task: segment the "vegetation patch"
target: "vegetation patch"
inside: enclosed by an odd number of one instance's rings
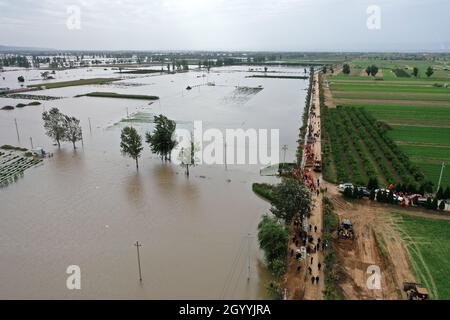
[[[330,300],[342,300],[343,298],[342,292],[338,286],[339,277],[336,263],[334,254],[331,246],[328,245],[324,253],[325,257],[325,267],[324,271],[325,279],[325,288],[324,293],[325,299]],[[335,212],[334,207],[332,203],[328,197],[324,197],[322,201],[323,207],[324,226],[323,239],[325,243],[329,243],[330,238],[333,231],[336,230],[339,222],[339,218]]]
[[[30,85],[27,87],[34,88],[40,88],[45,87],[45,89],[50,89],[66,87],[74,86],[87,85],[97,85],[110,83],[114,81],[121,80],[117,78],[93,78],[91,79],[83,79],[72,81],[55,82],[51,83],[43,83],[35,85]]]
[[[310,77],[304,76],[292,76],[274,75],[250,75],[252,76],[248,76],[248,78],[262,78],[279,79],[296,79],[305,80],[309,78]]]
[[[120,73],[125,74],[148,74],[159,73],[163,72],[161,70],[147,69],[139,69],[135,70],[128,70],[120,72]]]
[[[4,97],[16,99],[35,100],[41,100],[45,101],[62,99],[62,97],[58,97],[42,95],[38,95],[22,94],[8,94]],[[32,102],[35,103],[37,102]]]
[[[264,183],[253,183],[252,188],[253,192],[254,192],[263,198],[268,201],[273,201],[274,197],[273,193],[274,191],[274,186],[270,184]]]
[[[412,76],[406,71],[403,69],[397,68],[392,70],[396,76],[396,77],[403,78],[408,78]]]
[[[396,223],[406,246],[412,268],[418,282],[425,286],[431,292],[433,299],[450,299],[450,275],[448,272],[448,263],[450,260],[450,221],[406,215],[398,213],[393,213],[396,219]]]
[[[85,96],[92,97],[111,98],[128,99],[149,100],[157,100],[160,98],[157,96],[142,95],[124,94],[120,94],[112,92],[94,92],[83,95],[80,95],[76,97]]]

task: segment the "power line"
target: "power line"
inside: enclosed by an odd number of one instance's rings
[[[221,292],[221,299],[224,299],[227,292],[232,279],[236,269],[237,263],[239,261],[243,251],[244,245],[244,238],[242,238],[240,244],[239,248],[236,254],[229,272]]]

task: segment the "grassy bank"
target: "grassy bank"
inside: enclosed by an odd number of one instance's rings
[[[119,73],[124,74],[147,74],[162,73],[166,73],[168,72],[159,70],[151,69],[138,69],[136,70],[127,70],[119,72]]]
[[[250,75],[252,76],[248,76],[248,78],[260,78],[277,79],[294,79],[305,80],[309,78],[310,77],[304,76],[291,76],[273,75]]]
[[[87,94],[78,96],[78,97],[83,96],[93,97],[110,98],[132,99],[145,100],[157,100],[160,98],[157,96],[142,95],[124,94],[120,94],[112,92],[93,92]]]
[[[49,83],[43,83],[35,85],[30,85],[27,87],[32,88],[38,88],[45,87],[46,89],[50,89],[66,87],[74,86],[87,85],[93,85],[106,84],[114,81],[121,80],[117,78],[93,78],[91,79],[83,79],[72,81],[68,81]]]
[[[305,100],[305,105],[301,121],[301,125],[299,130],[299,134],[297,142],[297,150],[296,154],[297,160],[297,164],[300,166],[302,158],[303,150],[304,138],[305,136],[308,123],[309,112],[312,93],[313,84],[314,78],[314,68],[310,68],[310,72],[308,88],[307,93]]]
[[[342,300],[342,294],[337,284],[338,280],[338,275],[337,268],[333,251],[330,245],[328,245],[324,254],[325,258],[325,267],[324,271],[325,277],[325,288],[324,295],[326,300]],[[337,229],[337,226],[339,222],[339,219],[337,215],[334,211],[334,207],[331,201],[325,196],[322,201],[323,207],[324,227],[323,238],[325,242],[329,244],[330,237],[332,232]]]
[[[254,192],[261,197],[270,202],[273,200],[273,194],[274,186],[270,184],[264,183],[253,183],[252,188],[253,192]]]

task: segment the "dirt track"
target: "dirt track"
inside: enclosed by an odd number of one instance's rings
[[[416,209],[404,209],[398,206],[386,205],[367,200],[348,202],[338,193],[333,185],[328,185],[329,196],[335,205],[336,211],[341,219],[346,217],[352,221],[356,237],[354,241],[348,240],[338,240],[337,235],[333,235],[332,248],[336,255],[340,278],[338,284],[341,289],[345,299],[405,299],[406,297],[402,290],[403,281],[416,281],[410,267],[407,252],[402,239],[396,229],[396,223],[389,213],[393,211],[415,216],[449,220],[450,216],[434,215],[427,211]],[[380,266],[381,273],[381,290],[368,289],[367,280],[371,274],[367,274],[367,268],[372,265]]]

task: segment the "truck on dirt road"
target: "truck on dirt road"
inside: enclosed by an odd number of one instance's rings
[[[429,291],[420,284],[415,283],[411,282],[404,282],[403,284],[403,288],[404,292],[406,292],[408,300],[427,300],[429,295]]]
[[[350,220],[348,219],[343,219],[340,224],[338,229],[338,233],[339,239],[349,239],[353,240],[354,239],[354,235],[353,226]]]

